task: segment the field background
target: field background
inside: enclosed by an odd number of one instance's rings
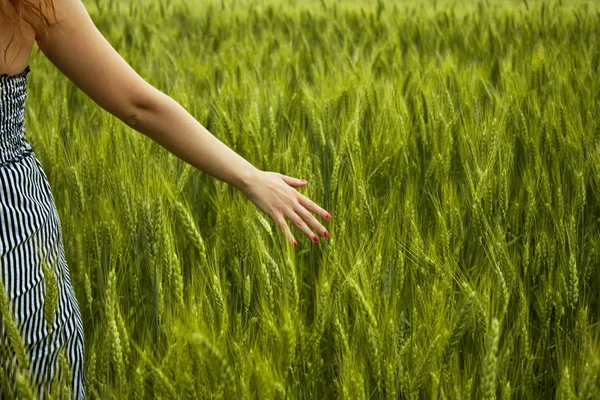
[[[323,222],[332,236],[314,244],[291,225],[300,247],[291,248],[273,221],[233,188],[193,168],[99,108],[39,54],[31,60],[26,132],[48,176],[60,215],[66,254],[85,329],[87,387],[90,398],[414,399],[418,398],[599,399],[600,183],[600,12],[593,1],[515,1],[457,2],[325,1],[239,2],[86,2],[98,28],[143,78],[178,101],[212,133],[259,168],[309,180],[300,191],[332,213],[333,220]]]

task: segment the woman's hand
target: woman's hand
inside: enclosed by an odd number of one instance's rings
[[[306,181],[273,172],[268,172],[259,170],[250,183],[241,190],[248,199],[252,201],[255,205],[274,219],[291,244],[297,247],[297,243],[285,220],[287,218],[301,231],[313,241],[318,243],[318,237],[311,229],[315,229],[322,237],[329,237],[327,229],[309,212],[315,213],[325,219],[329,220],[333,217],[325,210],[293,188],[304,186]]]

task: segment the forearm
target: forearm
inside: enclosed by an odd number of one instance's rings
[[[205,128],[179,104],[167,95],[152,87],[152,94],[133,108],[133,112],[126,118],[122,120],[131,127],[147,136],[178,157],[195,167],[217,178],[242,190],[248,186],[258,169],[223,143]]]

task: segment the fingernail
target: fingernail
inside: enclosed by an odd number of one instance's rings
[[[332,219],[332,216],[329,214],[327,214],[326,217],[328,220]]]
[[[306,183],[307,181],[308,180],[302,179],[301,178],[301,182]]]
[[[325,238],[329,237],[329,235],[328,231],[325,231],[324,233],[324,237],[327,237]]]
[[[317,236],[314,236],[313,239],[314,242],[318,242],[319,240]]]
[[[297,244],[298,245],[296,241],[295,240],[293,244],[295,248],[296,246],[297,248]]]

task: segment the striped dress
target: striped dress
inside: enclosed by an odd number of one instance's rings
[[[70,390],[69,399],[84,399],[86,395],[84,367],[84,338],[80,310],[70,279],[69,271],[64,254],[61,226],[47,177],[29,142],[25,139],[25,102],[27,94],[28,67],[18,75],[0,75],[0,276],[4,289],[4,302],[6,309],[0,308],[0,368],[0,399],[10,398],[10,390],[18,399],[15,371],[19,368],[28,377],[37,398],[45,399],[49,398],[44,390],[49,388],[54,378],[66,383]],[[46,282],[56,282],[55,311],[52,315],[45,311]],[[19,345],[13,345],[15,334],[9,335],[11,325],[17,329],[22,342],[20,354],[27,354],[28,370],[24,369],[17,356]],[[70,368],[64,372],[60,367],[59,352]],[[42,268],[43,257],[50,273],[47,280]],[[12,325],[7,316],[13,320]]]

